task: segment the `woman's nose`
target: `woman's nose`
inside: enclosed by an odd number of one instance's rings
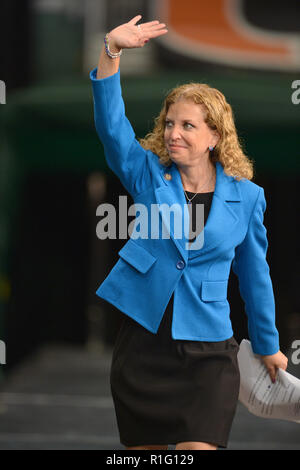
[[[171,140],[178,140],[176,139],[180,138],[180,132],[177,126],[173,126],[171,130],[170,131],[170,136]]]

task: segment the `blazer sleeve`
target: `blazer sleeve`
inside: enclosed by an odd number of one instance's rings
[[[267,232],[263,222],[266,205],[263,188],[260,187],[256,202],[251,215],[247,233],[242,243],[236,247],[236,251],[232,266],[234,273],[238,276],[240,293],[245,303],[245,309],[248,320],[248,332],[254,354],[267,355],[275,354],[279,349],[279,335],[275,325],[275,303],[272,282],[266,257],[268,245],[267,236]]]
[[[117,73],[109,77],[101,79],[97,79],[97,68],[90,72],[90,78],[92,82],[95,126],[99,137],[103,145],[107,164],[120,180],[123,185],[129,193],[133,196],[140,193],[150,185],[150,174],[148,153],[139,143],[135,138],[135,134],[131,125],[125,114],[125,106],[123,101],[120,80],[120,68]]]

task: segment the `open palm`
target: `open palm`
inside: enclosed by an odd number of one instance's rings
[[[112,30],[109,34],[109,40],[114,43],[117,47],[121,49],[126,48],[136,48],[143,47],[149,39],[154,38],[167,33],[168,31],[165,24],[158,21],[153,21],[142,23],[137,26],[136,23],[140,20],[142,16],[138,15],[132,19],[127,23],[121,25]]]

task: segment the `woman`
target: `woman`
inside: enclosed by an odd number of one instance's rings
[[[238,346],[233,336],[227,299],[227,286],[231,263],[238,280],[248,319],[249,334],[254,352],[260,354],[274,382],[277,368],[287,369],[287,358],[280,352],[278,334],[275,324],[274,296],[266,257],[267,241],[263,218],[265,201],[263,189],[249,180],[253,177],[252,162],[244,155],[239,145],[231,110],[222,93],[204,84],[188,84],[176,88],[169,93],[152,132],[139,142],[135,138],[133,130],[125,115],[120,85],[119,58],[124,48],[143,47],[150,39],[168,33],[165,25],[155,21],[136,25],[142,16],[138,15],[130,21],[112,30],[106,37],[97,68],[91,72],[96,128],[104,147],[108,164],[134,199],[144,207],[159,206],[162,225],[169,226],[169,237],[162,236],[162,227],[157,238],[146,226],[146,237],[131,238],[119,252],[120,258],[96,293],[126,314],[114,350],[111,369],[111,385],[121,442],[128,449],[167,449],[169,444],[175,444],[177,449],[214,449],[226,447],[239,395]],[[174,219],[186,214],[185,208],[204,206],[204,229],[194,235],[193,231],[176,236],[162,207],[174,207]],[[194,211],[189,210],[190,221],[197,222]]]

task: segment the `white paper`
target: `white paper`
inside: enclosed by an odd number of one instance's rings
[[[240,372],[240,385],[239,400],[249,411],[255,415],[260,417],[286,420],[300,423],[300,380],[282,369],[277,369],[276,382],[273,384],[266,368],[259,355],[254,354],[249,340],[242,340],[238,354],[238,361]]]

